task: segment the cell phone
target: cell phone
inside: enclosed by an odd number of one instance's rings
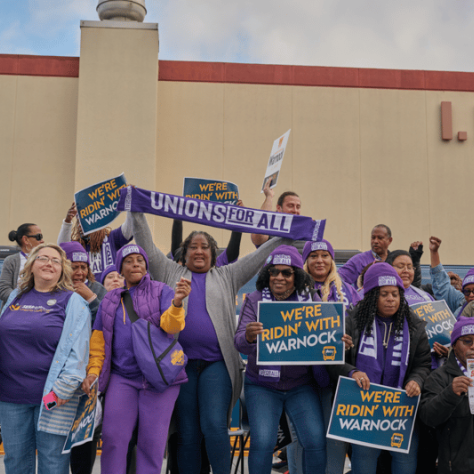
[[[43,402],[47,410],[50,410],[57,406],[58,398],[56,394],[52,391],[51,392],[43,397]]]

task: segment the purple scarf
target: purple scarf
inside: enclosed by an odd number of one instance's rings
[[[323,237],[326,220],[314,220],[310,217],[252,209],[227,204],[188,198],[136,188],[130,186],[121,190],[121,195],[117,210],[122,211],[140,212],[149,213],[161,216],[234,231],[269,235],[283,237],[295,240],[319,240]]]
[[[381,384],[395,388],[403,388],[403,383],[406,373],[409,355],[410,337],[408,324],[405,318],[403,325],[403,329],[399,335],[391,334],[384,358],[384,351],[383,342],[384,336],[378,324],[374,321],[370,331],[370,335],[366,335],[365,327],[361,335],[357,357],[356,365],[358,370],[365,372],[368,376],[371,382]],[[385,365],[382,364],[385,358]]]

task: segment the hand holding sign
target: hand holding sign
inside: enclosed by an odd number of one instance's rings
[[[412,380],[407,383],[405,387],[406,393],[408,397],[412,397],[420,395],[421,391],[420,387],[417,382],[416,382]]]
[[[366,373],[361,371],[356,371],[352,374],[352,378],[357,381],[356,382],[360,388],[364,390],[368,390],[370,387],[370,380]]]
[[[77,215],[77,211],[75,202],[73,202],[71,206],[68,210],[65,220],[66,223],[71,223],[73,218]]]

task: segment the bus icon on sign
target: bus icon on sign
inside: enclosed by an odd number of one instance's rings
[[[324,347],[322,352],[323,354],[323,361],[330,360],[334,361],[336,356],[336,347],[334,346],[328,346]]]
[[[391,447],[394,447],[401,448],[403,441],[404,438],[403,435],[404,434],[394,433],[391,438]]]

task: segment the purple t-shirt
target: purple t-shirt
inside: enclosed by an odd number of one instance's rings
[[[381,259],[371,250],[358,254],[349,259],[342,267],[338,269],[338,273],[341,278],[347,283],[351,285],[355,285],[358,277],[364,268],[369,264],[375,261]]]
[[[90,267],[95,277],[96,281],[101,281],[102,272],[109,266],[115,264],[116,256],[117,251],[133,239],[125,239],[120,226],[116,229],[112,230],[109,236],[105,237],[101,247],[101,252],[91,252],[89,243],[86,246],[86,250],[89,254],[90,263]]]
[[[192,290],[189,296],[187,313],[185,321],[185,329],[179,333],[179,341],[182,346],[185,353],[189,359],[200,359],[208,361],[217,361],[223,359],[215,329],[206,307],[206,279],[207,273],[193,273],[191,285]]]
[[[66,312],[66,307],[73,292],[69,291],[59,291],[52,293],[42,293],[33,289],[14,300],[10,306],[5,310],[0,320],[0,401],[5,402],[23,404],[40,404],[43,396],[44,387],[63,328]]]
[[[126,378],[139,378],[142,374],[134,355],[132,337],[132,324],[124,305],[120,302],[115,313],[112,349],[111,372]],[[168,309],[174,296],[174,292],[170,287],[165,286],[162,291],[160,301],[160,308],[162,313]],[[94,323],[93,330],[103,331],[102,318],[102,306],[100,306]],[[136,287],[132,287],[128,290],[132,299]]]

